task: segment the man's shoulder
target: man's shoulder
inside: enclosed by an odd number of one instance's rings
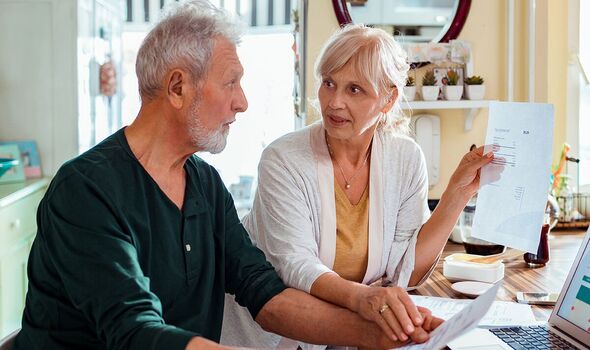
[[[74,158],[64,163],[57,172],[52,182],[57,186],[63,183],[89,182],[102,183],[108,184],[107,187],[115,186],[117,182],[123,181],[129,173],[129,170],[137,167],[137,161],[130,156],[125,148],[120,144],[118,131],[90,149]]]

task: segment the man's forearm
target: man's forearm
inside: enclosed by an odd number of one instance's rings
[[[299,290],[287,289],[271,299],[262,309],[256,317],[256,321],[266,330],[291,338],[314,344],[320,344],[354,346],[372,348],[378,348],[382,347],[389,348],[399,345],[386,338],[377,325],[363,319],[357,314],[347,309],[325,302]]]

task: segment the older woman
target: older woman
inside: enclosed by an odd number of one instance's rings
[[[424,157],[418,145],[406,135],[408,122],[401,115],[398,102],[407,76],[408,66],[405,53],[389,34],[381,30],[353,24],[335,33],[324,46],[315,67],[316,77],[320,83],[318,93],[322,121],[280,138],[264,150],[259,167],[259,183],[253,209],[244,220],[244,224],[256,245],[263,250],[286,284],[333,303],[357,312],[364,318],[375,322],[394,339],[406,341],[415,328],[422,324],[422,316],[405,291],[406,287],[418,285],[429,276],[462,209],[479,186],[479,169],[492,160],[492,155],[483,156],[481,148],[466,154],[452,177],[435,212],[430,216],[427,204],[428,185]],[[264,332],[230,298],[226,298],[222,343],[245,346],[272,347],[287,345],[287,341]],[[368,287],[379,280],[382,287]]]

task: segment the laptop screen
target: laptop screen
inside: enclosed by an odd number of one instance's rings
[[[557,315],[575,325],[590,335],[590,240],[584,240],[585,247],[581,247],[583,252],[579,262],[575,268],[574,274],[569,283],[563,290],[565,293],[563,300],[557,312]]]

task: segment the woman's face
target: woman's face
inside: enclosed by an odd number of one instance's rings
[[[376,94],[369,82],[361,78],[350,64],[347,64],[339,70],[329,75],[323,77],[318,93],[324,126],[331,137],[344,140],[350,140],[370,132],[372,134],[379,120],[382,111],[389,111],[396,97],[395,91],[389,102],[381,95]]]

